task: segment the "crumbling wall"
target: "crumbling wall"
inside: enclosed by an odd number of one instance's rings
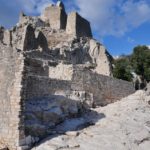
[[[71,81],[73,73],[73,65],[66,65],[61,63],[59,64],[55,67],[50,66],[49,69],[49,78],[51,78],[61,80],[70,80]]]
[[[122,98],[135,92],[135,90],[133,84],[133,83],[121,80],[106,76],[94,73],[90,71],[79,67],[75,69],[73,75],[72,84],[71,88],[72,90],[83,91],[83,90],[88,93],[92,93],[93,95],[93,99],[96,107],[97,106],[103,106],[121,99]]]
[[[92,34],[90,24],[87,20],[83,18],[76,12],[70,12],[72,13],[68,14],[67,21],[66,33],[69,34],[74,35],[78,37],[85,37],[83,36],[88,37],[92,37]]]
[[[64,8],[63,8],[59,6],[50,5],[49,7],[46,7],[41,17],[42,20],[49,23],[50,27],[53,29],[64,29],[66,28],[66,24],[67,16]]]
[[[1,143],[2,143],[11,150],[15,150],[20,147],[20,143],[21,144],[19,139],[24,139],[23,124],[23,116],[21,115],[22,109],[22,89],[23,85],[22,84],[22,80],[24,64],[23,56],[21,53],[17,53],[17,51],[8,46],[4,46],[3,44],[0,44],[0,101],[1,105],[0,110],[0,139]]]
[[[0,28],[0,40],[2,43],[4,34],[4,29],[1,25]]]
[[[3,39],[3,43],[9,46],[11,45],[11,41],[12,39],[11,35],[11,31],[7,30],[4,31]]]
[[[82,106],[79,101],[72,100],[61,94],[58,94],[59,92],[64,91],[67,93],[67,91],[69,91],[71,87],[71,83],[69,81],[61,80],[51,79],[45,76],[28,76],[27,80],[26,78],[27,84],[26,90],[25,115],[25,133],[26,137],[32,137],[32,138],[40,140],[48,134],[54,133],[53,132],[53,128],[57,125],[63,121],[68,117],[72,117],[77,115],[80,111],[82,107]]]
[[[94,39],[90,39],[89,44],[90,45],[89,50],[89,54],[92,59],[92,63],[96,65],[94,69],[92,70],[95,72],[99,74],[102,74],[108,76],[112,76],[112,59],[113,59],[111,55],[107,52],[106,48],[95,40]]]
[[[134,92],[134,88],[132,84],[128,82],[101,75],[94,73],[91,71],[84,69],[80,66],[74,66],[71,80],[63,80],[65,76],[61,73],[57,72],[57,66],[55,71],[56,75],[55,80],[52,73],[50,77],[48,72],[44,73],[43,70],[40,72],[35,70],[36,65],[35,61],[29,61],[30,63],[25,65],[27,77],[26,77],[25,100],[25,109],[24,113],[25,117],[25,133],[26,137],[31,137],[35,139],[40,139],[47,134],[52,133],[54,126],[65,120],[66,117],[74,116],[78,114],[84,108],[88,109],[90,107],[99,106],[103,106],[110,103],[114,102]],[[41,71],[42,63],[37,61],[38,67]],[[67,69],[68,67],[63,66]]]

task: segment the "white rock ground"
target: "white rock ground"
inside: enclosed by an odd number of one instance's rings
[[[31,150],[150,150],[150,106],[145,100],[145,93],[142,91],[137,91],[136,93],[125,98],[120,101],[116,102],[117,103],[110,104],[104,107],[100,107],[92,110],[91,113],[87,113],[85,116],[75,119],[71,119],[60,125],[54,131],[59,134],[55,135],[49,137],[43,141],[39,145]],[[93,123],[95,124],[89,127],[88,125]],[[84,129],[81,129],[83,125]],[[60,133],[65,133],[61,135]],[[84,127],[87,125],[88,127]]]

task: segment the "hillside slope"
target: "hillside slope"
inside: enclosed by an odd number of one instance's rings
[[[81,118],[74,120],[69,120],[69,123],[64,123],[55,130],[57,133],[61,133],[65,132],[64,134],[59,135],[51,136],[43,141],[40,145],[31,150],[149,150],[150,146],[150,107],[145,100],[145,92],[141,91],[137,91],[137,92],[115,103],[107,105],[107,106],[94,109],[93,110],[92,113],[89,113]],[[85,122],[85,126],[88,124],[94,124],[82,130],[78,130]],[[75,130],[73,131],[69,131],[70,130]],[[70,124],[70,126],[67,125]],[[66,132],[65,131],[66,128]]]

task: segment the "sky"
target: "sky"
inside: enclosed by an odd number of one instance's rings
[[[114,56],[125,54],[130,54],[135,46],[140,45],[150,45],[150,0],[62,0],[65,5],[67,13],[71,11],[77,11],[78,13],[89,21],[90,21],[93,34],[93,37],[105,46],[110,53]],[[44,8],[50,3],[56,3],[58,0],[0,0],[0,24],[6,28],[10,28],[15,25],[18,21],[19,13],[22,11],[27,15],[35,16],[40,15]]]

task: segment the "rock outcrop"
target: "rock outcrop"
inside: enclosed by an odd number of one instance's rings
[[[93,108],[94,112],[90,112],[76,119],[71,119],[66,121],[57,127],[55,129],[57,136],[52,135],[42,141],[39,145],[31,150],[56,150],[60,149],[65,150],[100,150],[98,149],[105,150],[113,150],[111,149],[120,150],[149,150],[150,146],[150,108],[148,104],[143,99],[145,95],[144,91],[137,91],[136,93],[125,98],[118,102],[111,104],[107,106],[94,109]],[[80,131],[81,127],[86,127]],[[65,134],[59,134],[63,132]]]
[[[146,89],[145,98],[146,102],[150,105],[150,83],[148,83]]]
[[[21,13],[19,23],[9,31],[1,27],[0,32],[0,101],[2,105],[0,109],[0,141],[2,141],[5,146],[11,150],[30,149],[33,144],[40,140],[48,134],[51,134],[52,130],[57,125],[69,118],[80,116],[84,112],[93,107],[103,106],[116,101],[134,92],[134,88],[132,83],[112,78],[112,67],[111,63],[112,57],[104,47],[104,46],[92,38],[90,23],[76,13],[66,16],[64,5],[60,1],[55,5],[51,5],[46,8],[43,15],[36,17],[31,17]],[[69,27],[73,25],[73,29]]]

